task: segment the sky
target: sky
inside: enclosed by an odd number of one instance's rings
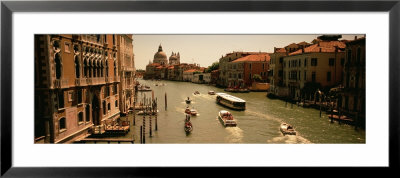
[[[133,49],[135,57],[135,65],[136,69],[145,69],[147,64],[153,60],[154,55],[158,50],[159,45],[161,44],[165,53],[166,53],[168,58],[170,57],[172,52],[179,52],[180,54],[181,63],[193,63],[200,64],[201,67],[205,67],[210,66],[213,62],[217,62],[221,56],[234,51],[257,52],[273,52],[275,46],[276,47],[280,48],[292,43],[298,43],[304,41],[309,43],[319,35],[133,35]],[[350,40],[354,39],[354,36],[361,37],[365,35],[352,35],[349,34],[343,35],[341,39],[346,39]]]

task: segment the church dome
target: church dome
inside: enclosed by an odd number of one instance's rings
[[[155,53],[153,62],[155,63],[166,64],[167,62],[167,56],[165,52],[163,52],[162,47],[160,44],[158,51],[158,52]]]

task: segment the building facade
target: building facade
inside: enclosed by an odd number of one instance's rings
[[[338,106],[341,112],[342,113],[351,117],[355,120],[357,125],[365,126],[366,100],[366,75],[365,71],[366,63],[366,49],[365,42],[367,38],[363,37],[346,43],[345,57],[346,62],[343,70],[344,72],[343,88],[340,94],[338,101]]]
[[[118,75],[117,39],[116,35],[35,35],[35,140],[39,140],[43,138],[45,143],[68,143],[76,141],[94,133],[100,133],[104,132],[104,124],[106,120],[114,120],[119,118],[119,94],[118,90],[120,79]]]
[[[120,79],[119,88],[119,100],[120,110],[122,114],[127,114],[130,108],[133,107],[134,101],[135,87],[135,71],[136,71],[135,67],[133,49],[133,38],[131,34],[122,34],[117,36],[117,48],[119,60],[118,66]]]
[[[228,78],[228,87],[232,87],[247,88],[251,86],[253,82],[267,82],[268,76],[269,65],[270,57],[268,53],[260,53],[258,54],[253,54],[242,57],[228,63],[228,68],[227,72]],[[258,81],[254,80],[253,77],[259,74],[260,80]]]
[[[308,99],[314,97],[315,90],[320,89],[320,90],[327,89],[337,86],[342,82],[342,71],[344,63],[344,54],[345,42],[336,40],[325,40],[319,41],[315,44],[298,50],[289,54],[283,58],[283,84],[286,89],[287,87],[287,95],[294,100],[298,100],[302,98]]]

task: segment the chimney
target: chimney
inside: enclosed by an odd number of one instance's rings
[[[357,36],[356,37],[355,35],[354,40],[357,40]]]
[[[319,52],[321,53],[322,52],[322,48],[319,48]]]
[[[276,47],[274,47],[274,54],[276,51]]]
[[[304,53],[304,47],[300,48],[302,49],[302,53]]]

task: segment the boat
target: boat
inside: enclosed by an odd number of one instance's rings
[[[224,89],[224,91],[236,93],[246,93],[250,92],[250,90],[246,88],[228,88]]]
[[[185,100],[186,104],[190,104],[192,100],[191,101],[189,97]]]
[[[225,127],[231,126],[234,127],[237,125],[236,121],[233,117],[233,115],[229,112],[225,110],[221,110],[218,114],[218,118],[222,123]]]
[[[138,91],[144,92],[151,91],[153,91],[149,88],[151,87],[140,85],[142,86],[138,87]]]
[[[187,134],[191,132],[193,130],[193,126],[190,120],[187,119],[185,120],[184,129]]]
[[[197,110],[193,109],[190,109],[188,106],[185,110],[185,113],[188,114],[193,115],[191,116],[196,116],[197,114]]]
[[[211,95],[215,95],[215,92],[213,91],[209,91],[208,94]]]
[[[195,91],[194,94],[196,95],[201,93],[199,91]]]
[[[146,110],[146,115],[150,115],[148,114],[152,113],[152,115],[156,115],[159,111],[158,109],[156,112],[147,111]],[[136,113],[139,115],[143,115],[145,112],[144,111],[140,111]]]
[[[286,123],[282,123],[280,127],[280,131],[284,134],[282,135],[296,135],[296,131],[294,129],[292,125]]]
[[[246,101],[240,98],[224,93],[216,93],[217,97],[216,98],[217,103],[232,109],[239,110],[245,110],[246,108]]]

